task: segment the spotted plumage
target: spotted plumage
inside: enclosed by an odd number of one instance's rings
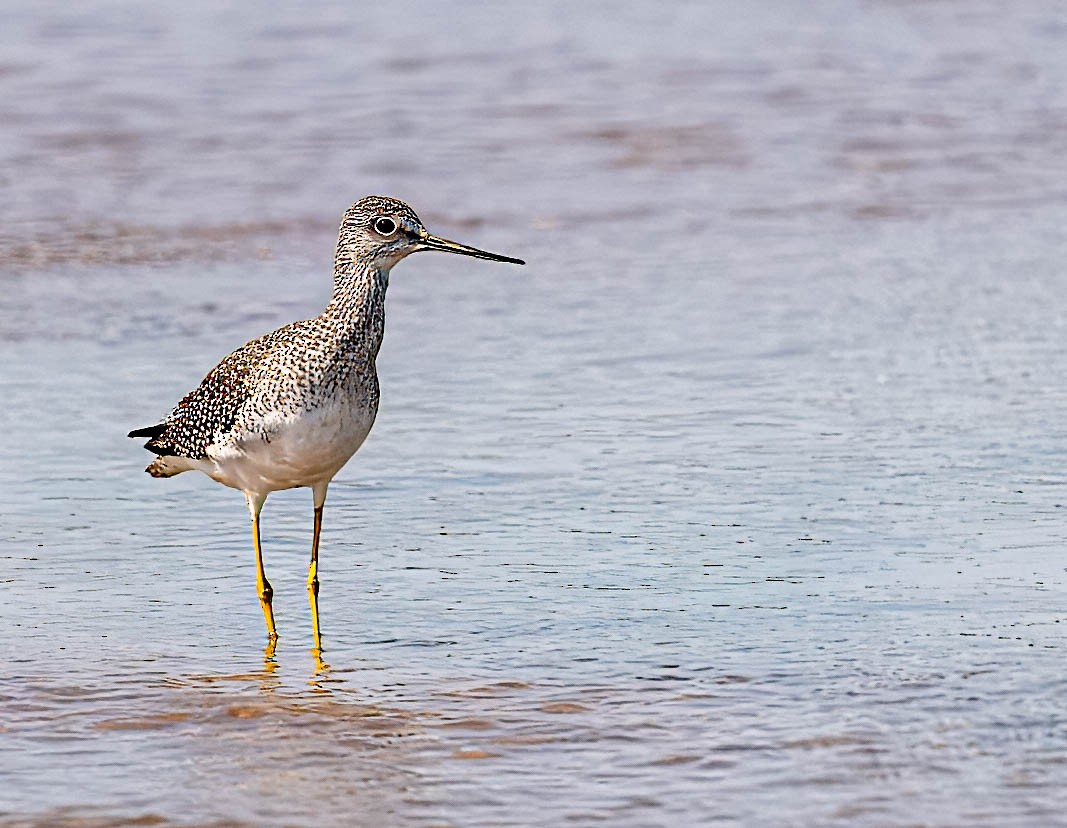
[[[157,425],[131,431],[130,437],[149,437],[145,447],[157,455],[145,470],[156,477],[167,477],[189,470],[200,470],[217,481],[244,492],[252,518],[257,558],[257,582],[271,640],[276,638],[270,606],[271,591],[263,573],[258,537],[259,513],[269,492],[306,485],[313,489],[316,523],[309,591],[315,586],[312,601],[316,646],[318,642],[316,561],[321,513],[329,482],[360,446],[373,425],[378,410],[379,388],[375,365],[384,334],[386,293],[391,268],[408,254],[422,250],[441,250],[480,258],[523,264],[520,260],[489,253],[430,235],[410,207],[394,199],[370,195],[348,208],[341,223],[334,265],[333,298],[319,317],[290,324],[251,341],[227,356]]]

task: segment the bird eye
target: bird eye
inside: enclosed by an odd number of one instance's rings
[[[393,219],[388,217],[379,217],[374,221],[373,226],[376,232],[383,236],[389,236],[395,233],[398,228],[397,222]]]

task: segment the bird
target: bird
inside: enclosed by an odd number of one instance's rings
[[[315,654],[322,653],[318,603],[319,542],[328,487],[337,473],[363,444],[375,421],[381,393],[375,364],[384,336],[386,294],[392,268],[410,254],[422,251],[441,251],[486,260],[523,265],[523,260],[482,250],[430,234],[413,209],[399,199],[367,195],[346,210],[341,221],[335,255],[332,297],[323,312],[311,319],[293,322],[246,343],[221,360],[158,424],[129,431],[129,438],[149,438],[143,446],[156,455],[145,470],[154,477],[167,478],[194,469],[244,494],[251,520],[256,572],[256,587],[267,630],[267,654],[272,656],[278,636],[273,617],[273,590],[265,574],[260,535],[260,514],[270,492],[299,487],[311,488],[313,503],[313,537],[307,581]]]

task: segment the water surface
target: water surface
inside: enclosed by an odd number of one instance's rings
[[[1067,18],[1046,4],[831,2],[737,10],[735,5],[453,4],[447,16],[400,4],[287,12],[254,5],[132,8],[101,2],[7,5],[0,69],[0,583],[0,822],[12,825],[208,824],[573,825],[1060,825],[1067,802],[1064,523],[1067,211],[1061,166],[1067,140]],[[404,197],[438,233],[529,260],[524,269],[426,254],[398,265],[390,292],[379,420],[368,442],[330,488],[321,567],[326,667],[315,666],[304,587],[312,523],[308,491],[273,494],[264,512],[264,548],[282,640],[267,661],[242,497],[193,474],[159,482],[140,472],[148,457],[124,432],[156,420],[232,347],[325,304],[336,222],[347,204],[369,191]]]

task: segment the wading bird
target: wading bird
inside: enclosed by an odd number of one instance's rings
[[[243,491],[251,517],[258,593],[267,628],[269,654],[277,638],[272,609],[273,591],[265,575],[260,540],[260,513],[269,492],[307,486],[313,492],[314,530],[307,583],[316,651],[321,650],[318,608],[318,553],[324,503],[331,480],[363,443],[375,420],[379,402],[379,387],[375,362],[384,336],[384,306],[391,268],[408,255],[425,249],[523,265],[524,261],[484,251],[429,234],[410,206],[391,198],[368,195],[347,210],[341,223],[335,257],[333,296],[324,311],[313,319],[294,322],[253,340],[224,358],[159,424],[129,432],[130,437],[149,437],[145,447],[157,455],[145,471],[155,477],[168,477],[190,470],[202,471],[218,483]]]

